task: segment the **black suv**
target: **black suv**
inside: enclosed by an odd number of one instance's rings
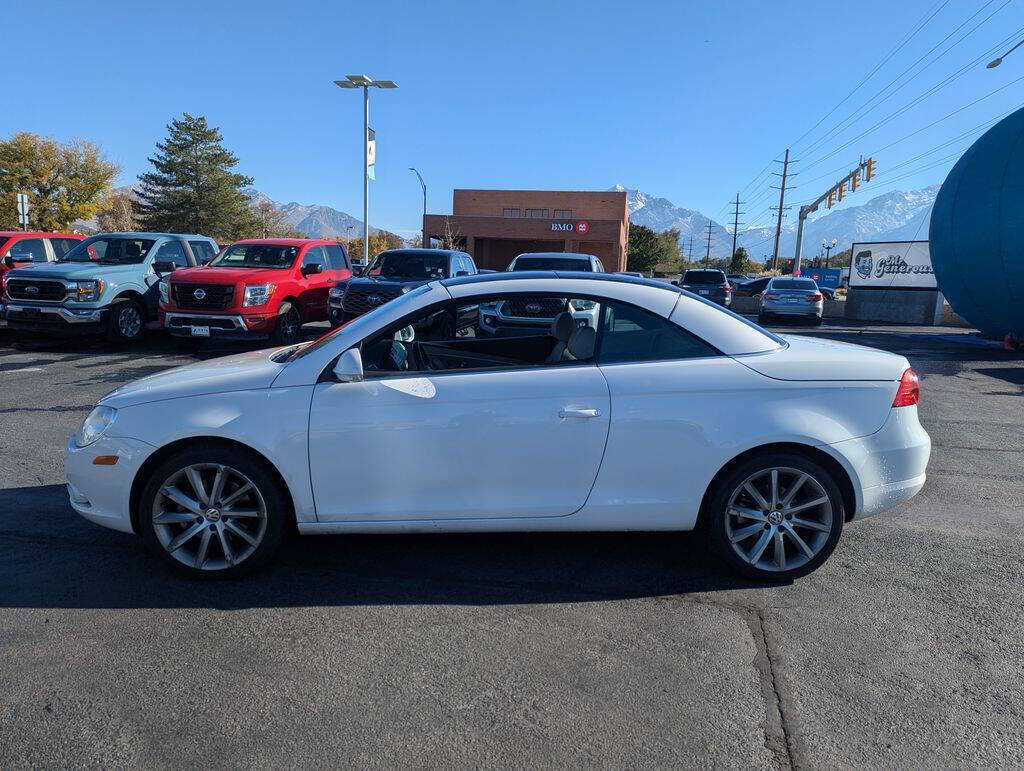
[[[728,281],[725,273],[721,270],[703,269],[686,270],[677,286],[728,308],[732,299],[732,288]]]
[[[329,300],[331,324],[336,326],[355,318],[415,288],[436,280],[474,274],[478,272],[472,257],[465,252],[450,250],[409,248],[389,250],[379,253],[358,278],[351,279],[342,287],[337,287],[331,291]],[[465,320],[464,325],[458,320],[453,320],[455,327],[451,332],[476,323],[475,313],[473,318]]]

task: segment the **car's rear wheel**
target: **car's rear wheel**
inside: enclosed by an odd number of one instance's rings
[[[193,576],[205,578],[233,577],[249,571],[270,559],[280,542],[288,513],[287,496],[280,483],[261,461],[242,451],[215,446],[188,448],[174,454],[152,471],[140,498],[139,523],[141,533],[148,546],[178,570]]]
[[[833,551],[839,539],[844,521],[844,509],[842,495],[832,475],[818,464],[800,455],[783,453],[749,460],[733,469],[716,488],[710,506],[710,537],[716,552],[734,570],[744,575],[762,580],[781,581],[790,580],[811,572],[821,565]]]
[[[142,305],[135,300],[126,298],[117,300],[112,304],[109,317],[108,337],[112,342],[129,343],[139,340],[143,336],[145,325],[145,311]]]
[[[290,345],[298,341],[300,336],[302,323],[298,309],[288,303],[282,303],[279,309],[271,339],[274,345]]]

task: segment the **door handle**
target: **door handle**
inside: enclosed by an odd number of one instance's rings
[[[595,418],[600,417],[601,413],[599,409],[593,408],[566,408],[559,411],[559,417],[564,418]]]

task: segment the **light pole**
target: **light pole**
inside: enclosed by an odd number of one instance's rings
[[[363,89],[364,118],[363,123],[363,176],[364,198],[363,216],[364,234],[364,258],[368,265],[369,251],[369,233],[368,214],[369,180],[368,170],[369,164],[369,100],[368,91],[369,87],[392,89],[397,88],[397,84],[389,80],[374,80],[365,75],[348,75],[345,81],[337,80],[333,82],[339,87],[351,89],[359,88]]]
[[[428,248],[425,218],[427,211],[427,187],[420,172],[414,167],[409,167],[409,170],[414,172],[418,179],[422,189],[423,199],[423,231],[421,243],[422,248]]]
[[[822,241],[822,246],[825,250],[825,267],[828,268],[829,266],[829,254],[831,250],[837,245],[837,239],[833,238],[830,244],[824,238]]]
[[[1012,47],[1001,56],[988,63],[985,67],[991,69],[997,67],[1002,63],[1004,58],[1017,48],[1024,44],[1024,40],[1022,40]]]

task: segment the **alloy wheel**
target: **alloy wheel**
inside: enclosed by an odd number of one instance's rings
[[[142,326],[142,319],[138,309],[131,305],[127,305],[118,312],[117,322],[119,331],[122,336],[127,339],[131,339],[140,334]]]
[[[826,545],[833,527],[833,511],[830,499],[821,483],[804,470],[787,467],[774,467],[757,471],[738,486],[729,499],[725,524],[728,541],[741,559],[755,568],[768,572],[779,572],[798,569],[814,558]]]
[[[171,474],[160,487],[154,500],[152,514],[153,529],[159,542],[169,555],[188,567],[206,571],[222,570],[244,563],[259,547],[266,532],[268,520],[267,507],[260,490],[246,475],[227,465],[212,463],[201,463],[187,466]]]

